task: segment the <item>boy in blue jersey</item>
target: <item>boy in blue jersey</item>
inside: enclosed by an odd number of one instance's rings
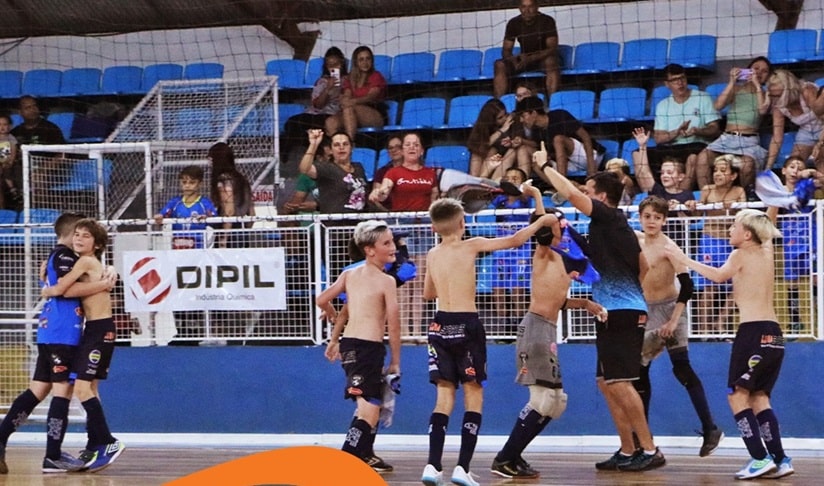
[[[182,195],[171,198],[159,214],[154,215],[154,219],[157,224],[162,224],[164,218],[190,218],[192,223],[174,223],[173,228],[173,240],[172,245],[174,249],[204,248],[203,231],[207,227],[206,223],[198,221],[207,217],[216,216],[218,212],[212,201],[208,197],[202,196],[200,188],[203,178],[203,170],[197,166],[185,166],[179,174],[179,179]]]
[[[39,318],[37,337],[38,355],[33,377],[28,389],[15,399],[0,427],[0,474],[8,474],[8,469],[5,460],[5,449],[9,436],[21,426],[33,410],[51,391],[53,395],[47,418],[47,447],[42,469],[44,473],[73,471],[84,467],[84,463],[61,451],[62,442],[68,423],[69,404],[72,394],[72,386],[69,381],[70,365],[76,354],[81,337],[83,318],[80,297],[111,290],[115,279],[110,275],[96,281],[79,283],[70,287],[63,296],[47,299]],[[59,242],[51,252],[45,265],[45,280],[47,285],[54,285],[62,277],[70,272],[79,257],[70,249],[75,225],[84,216],[74,213],[64,213],[55,221],[54,228]]]
[[[662,466],[666,463],[664,456],[655,445],[645,416],[642,400],[632,384],[640,376],[640,358],[647,315],[647,308],[641,284],[648,266],[637,239],[623,212],[617,208],[624,188],[616,174],[609,172],[597,173],[587,179],[583,192],[547,162],[547,153],[543,142],[540,149],[533,156],[533,161],[557,191],[580,211],[591,218],[589,229],[590,259],[602,278],[593,284],[593,299],[608,310],[608,319],[604,322],[596,320],[597,384],[607,403],[621,440],[621,448],[608,460],[595,464],[598,470],[642,471]],[[633,440],[633,431],[637,436],[641,447],[636,450]]]

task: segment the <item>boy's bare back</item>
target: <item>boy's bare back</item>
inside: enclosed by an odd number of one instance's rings
[[[387,319],[387,304],[389,300],[395,301],[390,294],[396,294],[396,287],[394,278],[372,264],[368,263],[346,272],[345,281],[345,290],[347,294],[347,301],[349,320],[344,332],[344,337],[381,342],[386,331]]]
[[[475,301],[476,287],[476,272],[475,263],[478,252],[473,249],[472,239],[463,241],[459,240],[444,241],[431,249],[427,254],[426,265],[426,279],[432,281],[438,302],[439,310],[450,312],[477,312]]]

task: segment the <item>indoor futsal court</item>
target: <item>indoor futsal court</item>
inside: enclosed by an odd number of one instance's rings
[[[736,483],[732,474],[746,462],[746,454],[743,450],[721,448],[708,458],[699,458],[691,449],[662,447],[667,457],[667,465],[655,470],[639,473],[610,472],[596,471],[593,464],[608,456],[609,452],[589,452],[575,453],[526,450],[525,458],[542,473],[540,479],[513,481],[493,476],[488,468],[496,452],[489,450],[478,450],[471,465],[481,485],[517,484],[544,485],[722,485]],[[136,447],[128,446],[121,457],[110,467],[97,473],[45,474],[40,472],[42,447],[16,447],[12,444],[7,451],[8,475],[0,477],[0,484],[6,485],[129,486],[160,485],[202,469],[261,451],[263,449],[231,448],[206,448],[184,447],[178,448]],[[380,456],[395,467],[395,472],[382,475],[389,486],[421,485],[420,477],[426,458],[426,450],[395,450],[379,452]],[[779,484],[810,485],[819,484],[824,471],[821,453],[806,451],[792,455],[795,474],[779,480],[761,479],[745,481],[740,484]],[[450,472],[457,458],[457,450],[448,449],[444,454],[444,469]],[[356,480],[342,478],[340,485],[358,484]]]

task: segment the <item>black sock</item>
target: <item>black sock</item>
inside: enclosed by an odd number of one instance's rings
[[[111,434],[103,411],[102,405],[97,397],[93,397],[82,403],[87,415],[87,428],[88,440],[87,444],[94,447],[114,442],[115,440]]]
[[[363,453],[368,444],[371,432],[371,426],[365,421],[361,419],[356,419],[349,429],[343,445],[342,450],[356,456],[356,457],[363,458]]]
[[[499,462],[506,462],[514,460],[518,458],[529,443],[544,429],[551,419],[547,417],[542,416],[527,404],[521,411],[508,439],[501,450],[494,459]]]
[[[375,428],[371,428],[368,442],[366,447],[364,450],[364,457],[369,458],[375,456],[374,449],[374,443],[377,435],[378,427],[373,427]]]
[[[68,424],[68,418],[70,399],[59,397],[53,397],[51,401],[47,417],[47,434],[46,457],[55,460],[59,459],[61,455],[61,447],[66,431]]]
[[[756,417],[760,427],[761,436],[767,449],[772,456],[777,464],[786,457],[781,440],[778,420],[772,409],[766,409],[759,413]]]
[[[687,389],[691,401],[702,424],[703,431],[705,432],[713,430],[717,428],[713,419],[702,383],[698,381],[698,384]]]
[[[442,457],[446,432],[449,420],[449,416],[441,413],[432,413],[430,417],[429,436],[429,453],[427,463],[433,465],[438,471],[442,471]]]
[[[767,451],[762,441],[759,425],[753,412],[752,409],[745,409],[738,413],[734,416],[739,431],[751,457],[757,460],[764,459],[767,455]]]
[[[461,432],[461,443],[458,461],[458,465],[463,467],[465,471],[469,472],[469,466],[476,446],[482,418],[481,414],[477,412],[465,412]]]
[[[17,430],[19,426],[23,425],[33,410],[40,402],[31,390],[28,389],[23,392],[15,399],[5,417],[0,425],[0,444],[6,445],[11,434]]]
[[[648,415],[651,398],[651,384],[649,376],[649,373],[651,362],[645,366],[641,364],[640,368],[639,379],[633,381],[632,383],[639,395],[643,403],[645,416],[648,420]]]

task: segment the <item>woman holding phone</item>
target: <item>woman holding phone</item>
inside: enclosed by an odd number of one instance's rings
[[[342,77],[343,94],[341,100],[341,113],[326,119],[326,132],[329,136],[343,129],[353,141],[358,127],[366,126],[371,127],[383,127],[387,121],[387,106],[384,102],[387,86],[386,81],[382,74],[374,69],[373,54],[370,48],[366,46],[360,46],[353,51],[353,70],[348,76]]]

